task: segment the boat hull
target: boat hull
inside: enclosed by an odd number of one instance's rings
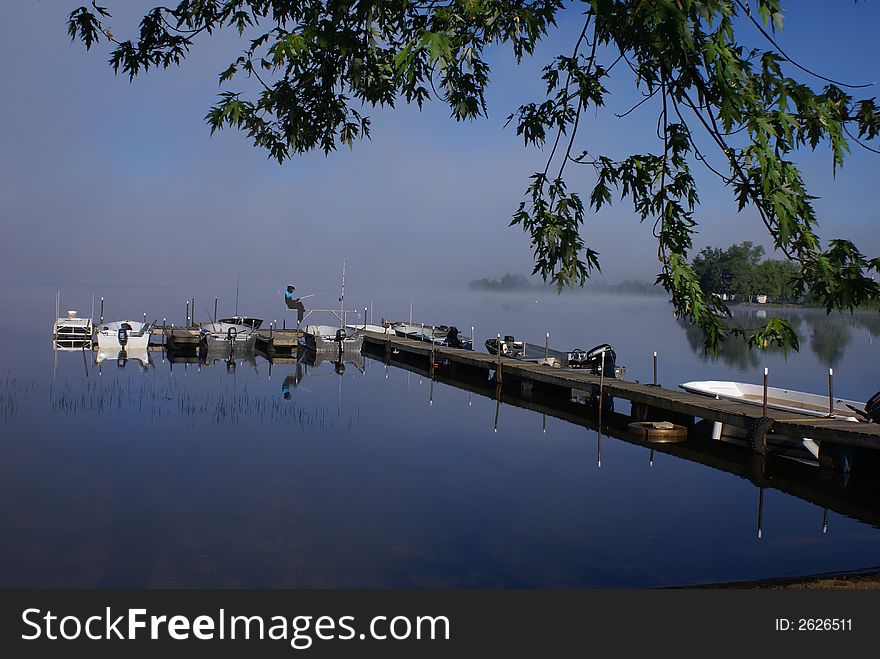
[[[305,327],[302,341],[305,346],[317,351],[335,350],[360,351],[362,347],[364,337],[358,330],[348,326],[342,330],[334,326],[322,325],[310,325]],[[344,336],[341,341],[337,337],[340,332],[344,332]]]
[[[254,350],[256,343],[256,334],[253,329],[245,325],[241,325],[218,322],[202,325],[200,339],[202,346],[211,351],[240,352]]]
[[[691,393],[722,399],[731,400],[759,407],[763,406],[763,386],[759,385],[726,381],[693,381],[678,385],[684,390]],[[830,408],[828,396],[774,387],[767,387],[767,407],[771,409],[800,413],[820,417],[828,417]],[[848,407],[849,405],[864,413],[865,403],[839,398],[835,398],[833,402],[833,416],[840,419],[857,421],[854,411]]]

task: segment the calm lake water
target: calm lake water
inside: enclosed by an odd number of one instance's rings
[[[880,565],[879,484],[867,476],[833,474],[802,465],[761,467],[763,491],[756,484],[743,451],[703,453],[698,442],[689,441],[678,455],[655,451],[559,419],[503,403],[497,413],[495,400],[367,358],[337,373],[333,364],[270,364],[261,356],[234,364],[172,364],[161,351],[150,353],[150,364],[102,362],[92,352],[52,352],[50,333],[54,312],[54,288],[4,285],[0,382],[0,587],[651,587],[779,577],[870,568]],[[351,308],[373,307],[373,318],[407,319],[411,297],[416,321],[455,324],[467,335],[473,324],[479,344],[499,332],[540,343],[548,330],[551,345],[561,349],[612,343],[630,379],[650,380],[652,351],[659,351],[660,382],[670,387],[691,379],[732,379],[757,383],[767,365],[772,385],[822,392],[832,365],[837,396],[864,400],[880,387],[880,320],[877,313],[826,317],[822,311],[788,310],[802,333],[801,352],[787,355],[752,353],[732,346],[717,360],[699,355],[699,339],[675,320],[664,298],[596,294],[352,291],[346,293]],[[93,290],[106,297],[105,317],[184,320],[186,299],[196,294],[198,320],[213,303],[215,290],[92,286],[62,291],[62,306],[89,315]],[[239,311],[280,323],[285,314],[278,289],[241,289]],[[317,291],[315,306],[337,306],[336,291]],[[233,313],[234,293],[224,290],[220,315]]]

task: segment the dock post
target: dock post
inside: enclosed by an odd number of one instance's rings
[[[283,318],[283,330],[286,330],[286,318]]]
[[[497,341],[496,345],[497,349],[497,357],[496,376],[496,380],[499,385],[503,382],[502,375],[502,350],[501,337],[500,332],[497,336]]]
[[[547,358],[548,360],[549,346],[549,332],[547,332],[545,338],[545,353],[544,358],[546,364]]]
[[[829,412],[828,416],[833,418],[834,414],[834,408],[833,385],[833,368],[829,368],[828,377],[828,386],[829,408]]]
[[[762,414],[762,418],[767,418],[767,409],[768,387],[768,380],[769,370],[766,366],[764,369],[763,382],[763,391]]]
[[[365,307],[364,310],[364,330],[366,330],[367,322],[367,307]]]

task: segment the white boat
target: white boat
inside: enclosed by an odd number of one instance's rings
[[[93,336],[93,326],[90,318],[81,318],[77,316],[77,311],[72,309],[67,311],[67,316],[57,318],[53,326],[53,340],[61,347],[70,346],[76,344],[90,344]]]
[[[775,387],[767,387],[767,408],[793,412],[820,417],[828,417],[831,409],[834,418],[852,421],[859,421],[859,414],[865,415],[865,403],[834,397],[833,406],[829,406],[829,399],[827,395],[814,394]],[[763,385],[751,384],[728,381],[693,381],[678,385],[684,390],[692,393],[759,406],[763,406]]]
[[[339,327],[327,325],[307,325],[303,330],[303,341],[306,346],[317,351],[329,349],[351,351],[351,350],[360,351],[362,347],[364,338],[359,329],[351,326]]]
[[[99,349],[117,351],[122,350],[131,351],[146,350],[151,336],[153,324],[130,320],[122,320],[109,322],[99,326],[96,331],[97,341]]]
[[[252,350],[256,343],[256,333],[253,328],[242,324],[219,322],[201,324],[200,331],[202,344],[210,351],[223,350],[228,352]]]

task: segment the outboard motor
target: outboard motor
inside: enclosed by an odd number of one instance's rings
[[[454,326],[450,326],[448,330],[447,335],[446,342],[449,347],[458,348],[462,346],[461,340],[459,338],[459,330]]]
[[[227,329],[227,340],[233,345],[235,341],[237,336],[237,328],[232,326]]]
[[[346,333],[344,328],[340,328],[336,330],[335,341],[341,344],[342,344],[346,336]]]
[[[587,352],[587,360],[591,372],[595,375],[599,375],[603,374],[603,364],[604,366],[604,376],[612,378],[616,377],[616,354],[613,348],[608,344],[600,344]],[[604,355],[604,363],[603,360],[603,353]]]
[[[125,326],[118,328],[117,334],[118,342],[120,346],[124,348],[127,344],[128,340],[128,331]]]
[[[879,391],[871,397],[867,402],[865,406],[865,413],[869,421],[876,423],[880,423],[880,391]]]

